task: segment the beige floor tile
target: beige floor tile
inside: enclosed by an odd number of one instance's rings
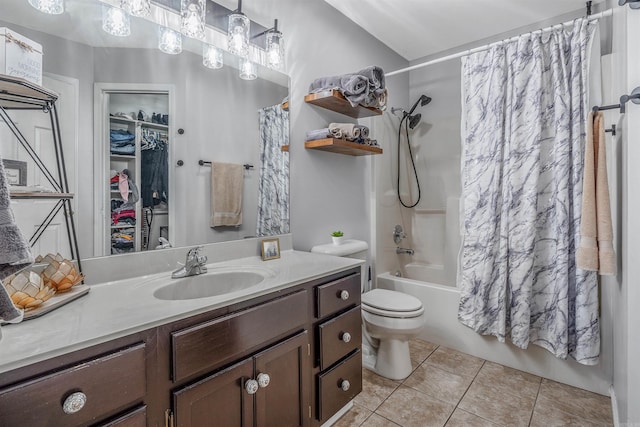
[[[414,339],[409,341],[410,354],[411,364],[413,369],[420,365],[431,353],[437,349],[438,345],[430,342],[418,339]]]
[[[428,364],[422,364],[404,381],[404,385],[411,387],[438,399],[457,405],[460,400],[471,383],[473,379],[472,377],[464,376],[445,371],[434,365]]]
[[[484,360],[455,350],[440,346],[429,356],[425,362],[436,366],[446,371],[460,375],[469,376],[474,377],[483,365]]]
[[[533,413],[533,415],[530,426],[535,427],[564,426],[569,427],[604,427],[613,426],[613,422],[607,423],[607,422],[588,420],[562,411],[555,408],[537,403]]]
[[[445,427],[498,427],[500,426],[489,421],[470,413],[458,408],[454,412],[449,419]]]
[[[399,425],[381,416],[374,413],[366,420],[363,426],[370,427],[400,427]]]
[[[366,419],[373,413],[369,410],[357,404],[353,404],[355,405],[334,424],[335,427],[357,427],[363,424]]]
[[[528,426],[534,406],[535,401],[535,397],[522,397],[507,391],[499,387],[495,387],[474,381],[471,385],[458,406],[461,409],[465,410],[492,422],[507,426]]]
[[[495,363],[487,361],[480,370],[474,381],[482,384],[491,385],[508,393],[514,393],[524,397],[531,397],[535,398],[537,396],[542,378],[522,371],[511,368]]]
[[[537,405],[541,411],[545,411],[554,409],[560,411],[596,422],[612,423],[612,413],[610,397],[601,395],[543,378],[538,397]]]
[[[414,389],[405,386],[401,386],[391,394],[376,411],[376,414],[380,415],[404,427],[411,427],[415,426],[424,427],[443,427],[450,415],[454,411],[455,406],[427,395]]]
[[[355,403],[372,411],[375,411],[378,406],[400,385],[400,382],[392,380],[382,377],[367,369],[363,369],[363,390],[354,400]]]

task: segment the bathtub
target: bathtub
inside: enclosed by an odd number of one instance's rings
[[[376,276],[376,287],[403,292],[414,296],[421,300],[425,308],[425,327],[419,338],[494,362],[543,377],[605,395],[609,395],[610,382],[605,367],[608,361],[604,360],[602,354],[600,364],[595,366],[584,366],[571,359],[564,360],[558,359],[542,348],[534,345],[525,350],[519,349],[508,342],[500,343],[496,338],[477,334],[471,329],[458,322],[457,315],[460,293],[456,287],[437,284],[405,277],[398,277],[388,272]],[[410,272],[413,269],[403,269]]]

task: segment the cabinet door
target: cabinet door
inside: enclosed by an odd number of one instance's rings
[[[260,384],[260,374],[267,374],[269,378],[269,383],[266,387],[260,388],[256,394],[256,425],[262,427],[288,427],[307,426],[310,421],[310,409],[309,405],[310,397],[309,381],[310,363],[308,333],[305,331],[260,353],[255,356],[255,377]]]
[[[253,359],[250,358],[173,393],[173,400],[176,426],[191,427],[223,426],[227,427],[252,427],[254,423],[253,412],[254,398],[244,390],[244,384],[246,380],[253,378]]]

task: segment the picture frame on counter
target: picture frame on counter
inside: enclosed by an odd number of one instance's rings
[[[261,247],[262,259],[263,261],[275,259],[280,259],[280,253],[279,238],[274,238],[272,239],[266,239],[261,241]]]

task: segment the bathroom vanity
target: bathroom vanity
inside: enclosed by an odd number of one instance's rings
[[[252,257],[209,265],[209,273],[242,265],[247,270],[266,268],[272,273],[260,284],[245,290],[216,296],[183,300],[162,300],[153,296],[161,287],[166,286],[165,273],[95,285],[89,295],[41,318],[3,328],[5,336],[0,345],[0,426],[70,426],[89,425],[112,426],[319,426],[360,393],[361,385],[360,261],[285,250],[281,259],[266,264]]]

